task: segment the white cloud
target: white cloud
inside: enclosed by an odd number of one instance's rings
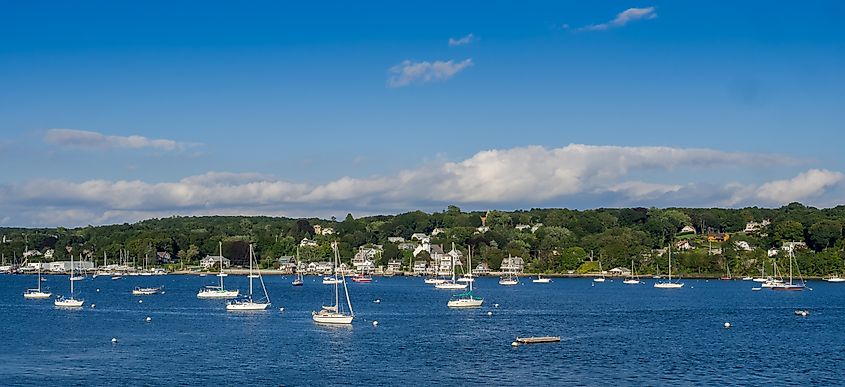
[[[776,155],[723,152],[718,150],[651,147],[596,146],[572,144],[558,149],[534,146],[482,151],[460,161],[440,160],[390,175],[360,178],[347,176],[322,184],[290,182],[267,175],[254,173],[211,172],[171,182],[148,182],[137,180],[91,180],[79,182],[56,180],[39,180],[0,185],[0,212],[9,217],[4,224],[56,226],[114,223],[174,215],[239,214],[243,215],[340,216],[351,211],[357,215],[401,212],[416,209],[437,209],[449,204],[482,207],[501,207],[525,208],[534,206],[673,205],[716,206],[781,202],[814,197],[843,178],[839,172],[811,170],[793,179],[767,183],[758,187],[752,184],[703,183],[693,180],[703,171],[719,168],[726,173],[732,170],[768,170],[792,164],[794,160]]]
[[[471,33],[461,38],[450,38],[448,42],[449,46],[453,46],[452,47],[456,46],[467,45],[475,41],[475,36]]]
[[[833,171],[816,169],[811,169],[796,176],[790,179],[772,181],[764,184],[759,187],[756,192],[757,197],[766,201],[777,204],[784,204],[796,201],[817,197],[824,193],[826,190],[840,183],[845,177],[842,173]]]
[[[656,19],[657,15],[654,7],[647,7],[645,8],[630,8],[617,14],[615,18],[608,22],[586,26],[579,29],[581,31],[598,31],[625,26],[627,24],[632,21]]]
[[[84,148],[112,149],[115,148],[128,148],[133,149],[150,148],[169,151],[184,149],[187,145],[176,141],[167,139],[150,139],[146,137],[134,135],[130,136],[118,136],[106,135],[96,132],[71,129],[50,129],[45,133],[44,142],[57,145]]]
[[[435,81],[441,81],[449,79],[458,73],[473,65],[472,59],[466,59],[459,62],[454,62],[453,60],[428,62],[429,61],[415,62],[406,59],[401,64],[394,66],[389,69],[390,76],[388,80],[388,86],[394,88],[402,87],[414,84],[420,84]]]

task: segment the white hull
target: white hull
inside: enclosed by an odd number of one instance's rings
[[[547,284],[551,282],[551,279],[549,278],[541,278],[537,279],[533,279],[532,282],[534,283]]]
[[[607,280],[604,278],[594,278],[593,281],[596,282],[604,282]]]
[[[668,289],[674,289],[681,288],[685,285],[682,283],[655,283],[653,288]]]
[[[324,310],[320,312],[312,312],[312,318],[314,322],[325,324],[351,324],[353,320],[354,316],[344,314],[340,313],[328,312]]]
[[[72,298],[68,299],[65,299],[61,298],[63,299],[58,299],[54,301],[54,305],[58,307],[82,307],[84,303],[84,300],[77,300]]]
[[[753,281],[756,282],[760,282],[762,283],[767,281],[769,279],[765,278],[754,278]]]
[[[474,278],[464,277],[457,279],[457,282],[463,282],[465,283],[474,282]]]
[[[761,286],[764,288],[773,288],[783,286],[783,282],[781,281],[770,281],[763,283]]]
[[[830,278],[826,279],[827,282],[838,283],[845,282],[845,278],[840,278],[836,277],[834,278]]]
[[[749,281],[754,279],[751,277],[743,277],[742,280],[745,281]]]
[[[483,303],[483,299],[479,299],[461,298],[463,299],[452,300],[448,301],[447,306],[451,308],[474,308],[481,307]]]
[[[24,298],[27,299],[47,299],[51,297],[53,293],[37,291],[32,291],[30,292],[24,293]]]
[[[229,299],[238,297],[239,293],[239,290],[202,290],[197,294],[197,298],[204,299]]]
[[[442,279],[430,278],[426,278],[424,281],[425,284],[435,284],[433,285],[441,284],[446,282],[446,280]]]
[[[272,304],[267,303],[243,302],[237,303],[231,303],[226,306],[227,311],[258,311],[265,310]]]
[[[154,295],[159,293],[159,289],[135,289],[132,291],[132,295]]]
[[[466,289],[467,285],[465,284],[451,283],[446,282],[448,283],[444,283],[435,285],[435,288],[443,290],[459,290]]]
[[[624,284],[635,285],[642,283],[638,280],[630,279],[628,279],[623,281]]]
[[[505,286],[511,286],[518,285],[518,281],[516,280],[503,279],[499,281],[499,284]]]
[[[332,285],[337,284],[339,284],[343,281],[339,279],[325,279],[325,277],[322,281],[322,284]]]

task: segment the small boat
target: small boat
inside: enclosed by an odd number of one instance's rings
[[[753,277],[747,276],[746,276],[742,278],[742,281],[749,281],[753,280]]]
[[[370,283],[374,280],[371,276],[361,273],[357,275],[352,277],[351,278],[352,281],[358,283]]]
[[[447,281],[445,279],[435,278],[426,278],[424,281],[425,284],[433,284],[435,285],[443,283]]]
[[[754,291],[758,291],[762,290],[762,287],[752,287],[752,289],[750,290]]]
[[[85,277],[83,276],[71,276],[70,279],[70,281],[81,281],[85,279]]]
[[[834,283],[838,283],[845,282],[845,278],[842,278],[837,275],[834,275],[829,278],[825,279],[825,281]]]
[[[475,297],[473,293],[473,281],[469,281],[469,289],[467,292],[453,295],[451,299],[447,303],[447,307],[452,308],[477,308],[482,306],[484,299],[479,297]],[[472,252],[470,247],[468,254],[468,261],[467,266],[472,268],[471,263]]]
[[[147,287],[145,288],[139,287],[135,287],[132,291],[132,295],[152,295],[159,294],[163,288],[164,287],[151,288]]]
[[[23,295],[24,299],[47,299],[51,297],[53,293],[46,291],[42,290],[41,284],[43,279],[41,276],[41,265],[39,262],[38,267],[38,273],[37,288],[31,289],[27,289]]]
[[[544,337],[524,337],[526,338],[517,337],[515,343],[520,344],[530,344],[547,343],[560,342],[561,338],[558,336],[546,336]]]
[[[596,278],[593,279],[594,282],[597,282],[602,283],[606,281],[603,270],[602,269],[601,261],[599,259],[599,269],[600,277]]]
[[[249,292],[247,296],[242,299],[233,300],[227,304],[226,309],[228,311],[260,311],[265,310],[271,305],[268,293],[264,284],[263,279],[260,274],[260,269],[256,269],[257,274],[253,275],[253,263],[257,265],[257,261],[255,257],[254,248],[252,244],[249,245],[249,257],[250,261],[249,265]],[[253,299],[253,279],[257,277],[260,281],[264,295],[263,299],[257,301]]]
[[[654,288],[663,289],[675,289],[682,288],[685,284],[678,282],[672,282],[672,276],[671,278],[672,273],[671,268],[671,243],[668,249],[668,282],[658,282],[653,285]]]
[[[456,276],[456,260],[454,256],[450,255],[451,259],[451,280],[435,285],[435,289],[448,290],[461,290],[467,288],[467,283],[458,283]],[[454,242],[452,245],[452,251],[456,250],[455,249]]]
[[[340,325],[346,325],[351,324],[354,318],[354,314],[344,276],[338,276],[338,272],[337,268],[339,260],[339,253],[336,241],[332,245],[334,253],[335,280],[334,282],[335,290],[334,305],[328,307],[323,306],[321,310],[312,312],[312,320],[317,323],[323,324]],[[348,312],[341,310],[340,295],[339,290],[342,282],[346,301],[348,308]]]
[[[84,303],[84,300],[78,300],[74,298],[74,281],[73,279],[74,275],[73,270],[74,268],[73,257],[72,253],[70,258],[71,266],[71,271],[69,277],[70,289],[70,293],[69,297],[62,296],[54,300],[54,306],[62,308],[75,308],[82,307]]]
[[[341,281],[341,279],[334,277],[324,277],[322,281],[322,284],[326,284],[330,285],[339,284]]]
[[[549,278],[545,278],[538,274],[538,276],[537,278],[532,280],[533,283],[547,284],[551,282],[551,279]]]
[[[463,275],[461,275],[463,276],[457,279],[457,282],[467,282],[465,283],[474,282],[475,280],[474,275],[473,275],[469,273]]]
[[[641,282],[637,276],[636,277],[636,273],[634,269],[634,262],[632,259],[631,277],[628,278],[623,281],[623,284],[627,284],[632,285],[640,284]]]
[[[514,286],[519,284],[518,276],[516,276],[511,267],[512,265],[508,267],[508,271],[501,277],[499,281],[498,280],[499,285],[506,286]],[[510,260],[510,254],[509,256],[509,262]]]
[[[291,284],[293,285],[291,286],[303,286],[304,282],[302,279],[298,278],[294,279]]]
[[[206,286],[197,293],[197,298],[204,299],[229,299],[238,297],[239,293],[239,290],[226,290],[224,286],[224,278],[228,275],[223,272],[222,247],[222,242],[219,242],[219,250],[221,259],[220,262],[220,271],[217,275],[220,279],[220,286]]]
[[[300,271],[299,254],[299,247],[297,247],[296,254],[296,278],[291,282],[292,286],[303,286],[304,284],[304,280],[302,272]]]
[[[793,278],[793,266],[794,254],[791,249],[789,252],[789,263],[790,267],[789,276],[789,281],[785,283],[783,282],[770,287],[772,290],[781,291],[804,291],[805,285],[803,282],[803,278],[801,284],[794,283]],[[797,261],[795,265],[797,267]]]
[[[805,317],[809,315],[811,313],[807,310],[796,309],[794,312],[794,314],[800,316]]]

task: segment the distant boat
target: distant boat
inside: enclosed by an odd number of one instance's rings
[[[160,293],[163,288],[163,287],[152,288],[148,287],[143,288],[141,287],[135,287],[132,291],[132,295],[154,295]]]
[[[442,279],[434,277],[428,277],[430,278],[425,278],[424,281],[425,284],[433,284],[435,285],[444,283],[447,281],[444,279]]]
[[[435,288],[445,290],[461,290],[467,288],[467,284],[463,283],[458,283],[456,277],[456,260],[454,256],[450,255],[451,271],[451,281],[448,281],[435,285]],[[452,251],[455,251],[454,242],[452,245]]]
[[[339,277],[337,268],[339,259],[339,253],[336,241],[331,245],[334,253],[334,280],[335,290],[334,305],[328,306],[323,306],[321,310],[312,312],[312,320],[317,323],[339,325],[337,324],[346,325],[351,324],[354,318],[354,313],[346,284],[345,277],[341,275]],[[344,311],[340,302],[339,289],[342,282],[348,311]]]
[[[362,273],[360,273],[355,276],[351,277],[351,281],[358,283],[371,283],[374,279],[369,275]]]
[[[249,293],[245,298],[234,300],[227,304],[226,310],[231,311],[255,311],[266,310],[271,304],[267,291],[260,273],[260,268],[256,268],[256,275],[253,275],[253,262],[257,267],[257,261],[255,257],[254,248],[252,244],[250,244],[249,249]],[[258,278],[261,284],[264,295],[264,298],[257,301],[253,299],[253,280],[254,276]]]
[[[338,284],[341,282],[341,279],[337,278],[337,276],[333,277],[327,276],[322,278],[322,284],[327,284],[331,285]]]
[[[597,282],[601,283],[606,281],[606,280],[602,267],[600,259],[598,262],[599,264],[599,269],[600,277],[596,278],[593,279],[594,282]]]
[[[498,281],[499,285],[506,286],[513,286],[518,285],[519,281],[518,277],[513,271],[513,264],[510,262],[511,260],[509,255],[509,265],[507,270],[504,274],[504,276],[500,277],[500,280]]]
[[[41,263],[38,263],[38,277],[37,284],[38,284],[37,288],[31,289],[27,289],[23,295],[25,299],[47,299],[52,296],[52,292],[43,291],[41,285],[42,281],[41,272]]]
[[[636,277],[636,273],[634,269],[634,262],[632,259],[631,276],[623,281],[624,284],[640,284],[641,282],[637,276]]]
[[[467,292],[453,295],[451,299],[447,303],[447,307],[452,308],[477,308],[482,306],[484,299],[479,297],[475,297],[473,293],[473,281],[469,281],[469,289]],[[467,267],[471,268],[471,247],[468,251],[468,258]]]
[[[744,281],[749,281],[753,280],[753,277],[749,276],[746,276],[741,279]]]
[[[292,286],[303,286],[304,282],[303,276],[299,268],[300,268],[299,259],[299,248],[297,245],[296,254],[296,278],[291,282]]]
[[[767,282],[768,279],[765,274],[765,265],[761,265],[761,277],[753,278],[753,281],[756,282]]]
[[[720,280],[731,280],[732,278],[730,272],[729,265],[726,259],[726,275],[721,277],[720,276]]]
[[[825,280],[825,281],[834,283],[838,283],[845,282],[845,278],[838,277],[840,276],[838,275],[834,275],[826,279]]]
[[[74,268],[73,256],[71,253],[70,262],[70,269],[71,269],[69,277],[70,287],[70,293],[69,297],[62,296],[58,298],[54,301],[54,305],[58,307],[73,308],[82,307],[84,303],[84,300],[77,300],[74,296]]]
[[[795,259],[794,254],[791,249],[789,252],[789,262],[790,266],[789,279],[789,283],[782,283],[775,286],[771,287],[772,290],[783,291],[803,291],[806,285],[803,283],[803,279],[801,279],[801,284],[794,283],[793,278],[793,260]],[[798,266],[796,261],[794,266]]]
[[[226,290],[224,286],[224,277],[228,276],[223,271],[222,240],[220,243],[219,241],[220,267],[220,271],[217,275],[220,279],[220,286],[206,286],[197,293],[197,297],[201,299],[229,299],[238,297],[239,293],[239,290]]]
[[[533,283],[547,284],[551,282],[551,279],[549,278],[544,278],[539,273],[537,278],[532,280]]]
[[[661,281],[657,282],[653,285],[654,288],[665,289],[675,289],[680,288],[684,286],[684,284],[679,282],[672,282],[671,259],[671,245],[669,245],[668,250],[668,267],[669,265],[668,274],[668,281],[666,282]]]

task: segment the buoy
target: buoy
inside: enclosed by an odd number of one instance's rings
[[[281,307],[279,310],[283,312],[284,311],[284,307]]]
[[[488,316],[492,316],[493,313],[489,311],[487,313]]]
[[[519,344],[519,343],[515,341],[511,343],[512,348],[513,347],[517,347]]]
[[[494,307],[498,308],[499,306],[499,304],[497,303],[493,305],[495,306]]]
[[[98,288],[97,287],[96,292],[100,292],[100,289]]]
[[[91,308],[95,308],[95,306],[97,305],[93,304],[92,303]]]
[[[137,302],[142,303],[143,303],[143,300],[140,300]]]
[[[376,320],[377,321],[373,321],[372,324],[374,326],[378,326],[379,322]]]
[[[729,322],[725,322],[724,325],[725,328],[731,328],[731,324]]]
[[[149,316],[147,316],[145,320],[147,322],[151,322],[152,320],[153,319]]]
[[[114,336],[111,340],[112,343],[117,343],[118,341]]]
[[[376,299],[375,301],[374,299],[374,303],[378,304],[382,301],[380,299]]]

